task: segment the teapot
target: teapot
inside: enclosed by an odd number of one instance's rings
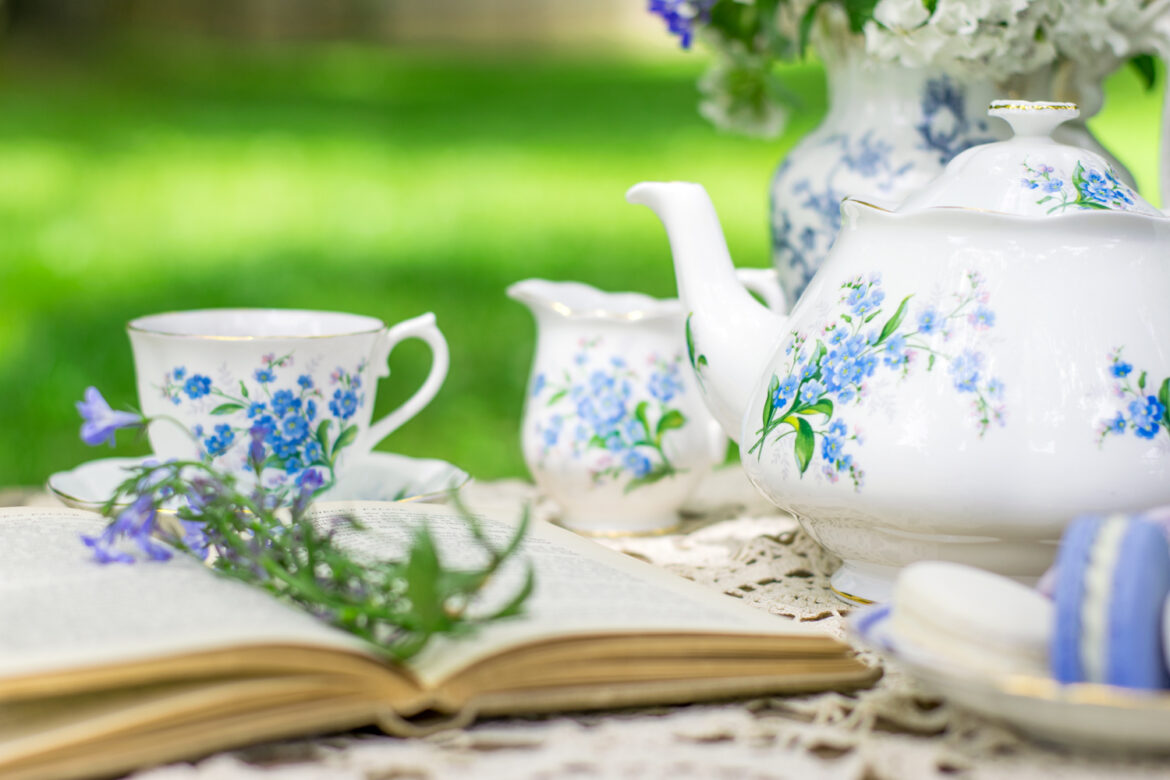
[[[988,112],[1011,123],[1014,138],[969,149],[954,158],[939,178],[892,210],[847,197],[842,204],[842,228],[823,266],[787,316],[765,309],[739,287],[714,207],[701,185],[681,182],[637,184],[626,195],[631,203],[648,205],[664,223],[673,254],[692,368],[710,411],[740,447],[743,466],[754,485],[776,505],[792,513],[819,543],[844,560],[831,582],[839,597],[858,603],[887,600],[900,567],[930,558],[964,563],[1028,581],[1049,567],[1064,526],[1080,512],[1133,511],[1170,502],[1170,220],[1136,194],[1096,154],[1051,140],[1056,125],[1079,114],[1074,104],[996,101]]]

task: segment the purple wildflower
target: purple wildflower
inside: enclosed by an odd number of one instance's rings
[[[103,443],[113,446],[115,442],[115,432],[120,429],[138,427],[144,423],[140,414],[112,410],[96,387],[91,386],[86,389],[84,400],[75,405],[83,420],[79,436],[87,445],[94,446]]]

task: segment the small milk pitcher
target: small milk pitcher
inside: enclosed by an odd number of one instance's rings
[[[723,460],[728,442],[700,398],[695,371],[690,370],[684,311],[679,300],[661,300],[634,293],[608,293],[584,284],[530,279],[513,284],[506,293],[531,308],[537,323],[537,345],[525,403],[521,433],[523,453],[531,475],[541,491],[561,507],[560,523],[580,532],[605,535],[662,533],[679,525],[678,512],[699,483]],[[773,304],[779,288],[766,277],[772,271],[748,271],[741,279]]]

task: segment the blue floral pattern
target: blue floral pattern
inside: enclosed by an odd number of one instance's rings
[[[1119,180],[1115,172],[1110,168],[1100,170],[1085,167],[1082,162],[1078,161],[1071,176],[1065,179],[1049,164],[1032,165],[1027,160],[1023,164],[1025,175],[1019,180],[1022,188],[1036,191],[1041,196],[1035,201],[1037,205],[1053,204],[1047,210],[1048,214],[1060,213],[1072,207],[1078,210],[1114,210],[1127,211],[1134,207],[1137,193]]]
[[[159,391],[176,406],[210,400],[217,404],[206,411],[209,419],[194,426],[191,430],[205,455],[213,459],[235,457],[246,462],[253,431],[260,435],[265,480],[302,485],[311,472],[321,491],[332,486],[339,455],[357,439],[358,427],[351,419],[366,403],[361,381],[366,365],[363,360],[352,372],[338,366],[330,375],[331,395],[317,386],[309,374],[288,371],[288,387],[281,387],[281,379],[294,364],[293,353],[280,356],[266,354],[252,376],[252,386],[240,379],[237,386],[219,386],[207,374],[189,373],[186,367],[176,367],[166,374]]]
[[[967,116],[964,88],[944,75],[926,82],[921,100],[922,118],[915,128],[920,138],[920,148],[937,154],[940,165],[945,165],[958,154],[975,145],[988,143],[994,140],[989,134],[986,120],[981,118],[974,121]]]
[[[663,448],[663,440],[668,433],[685,427],[689,421],[674,405],[686,391],[681,375],[682,354],[666,359],[656,354],[648,355],[649,375],[643,379],[622,357],[599,357],[601,338],[580,340],[570,369],[564,370],[559,378],[551,379],[543,372],[534,377],[531,392],[532,399],[545,399],[535,426],[540,445],[539,460],[543,463],[555,448],[567,448],[573,459],[591,458],[591,476],[595,483],[626,479],[624,491],[628,492],[681,472],[672,464]]]
[[[816,179],[809,177],[791,178],[791,155],[778,167],[772,192],[773,260],[778,269],[792,269],[796,278],[786,275],[787,288],[794,298],[798,298],[827,254],[841,227],[840,203],[846,195],[899,197],[904,194],[902,181],[915,167],[915,155],[899,154],[894,143],[872,128],[855,135],[840,132],[823,138],[816,147],[833,149],[834,162]],[[918,150],[937,157],[940,167],[971,146],[992,141],[986,120],[968,118],[965,105],[966,89],[945,75],[925,82],[919,102],[920,113],[914,126]],[[928,162],[920,152],[916,157],[917,161]]]
[[[1114,416],[1102,421],[1098,427],[1099,443],[1103,444],[1110,435],[1124,435],[1129,432],[1142,439],[1156,439],[1160,433],[1165,432],[1170,436],[1170,378],[1165,378],[1155,390],[1156,381],[1151,383],[1148,371],[1135,372],[1134,365],[1123,358],[1123,348],[1118,347],[1109,356],[1109,373],[1114,381],[1114,393],[1123,405]]]
[[[802,477],[814,461],[819,443],[821,473],[833,483],[845,475],[858,491],[864,484],[864,472],[849,450],[864,445],[862,432],[845,421],[841,412],[851,405],[862,405],[871,390],[869,380],[882,372],[903,379],[921,362],[927,373],[944,364],[956,393],[971,397],[971,412],[981,438],[992,424],[1005,425],[1004,383],[990,374],[986,354],[969,346],[948,349],[954,336],[963,330],[968,346],[993,327],[996,320],[982,276],[970,271],[964,277],[964,290],[953,295],[946,306],[926,305],[911,311],[912,294],[904,297],[887,317],[887,298],[879,275],[853,278],[841,285],[840,311],[815,337],[795,330],[785,348],[786,365],[783,371],[772,375],[763,407],[762,424],[749,452],[761,457],[765,444],[777,444],[791,438],[795,459]]]

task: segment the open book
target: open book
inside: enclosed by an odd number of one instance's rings
[[[688,702],[727,697],[865,685],[877,674],[854,659],[847,647],[806,625],[775,617],[545,523],[533,523],[521,551],[535,569],[536,587],[522,616],[491,624],[466,639],[437,639],[404,667],[387,664],[361,642],[247,586],[219,577],[192,559],[104,566],[93,563],[77,535],[102,527],[97,515],[72,510],[0,509],[0,777],[68,777],[119,772],[150,764],[192,757],[265,739],[335,731],[375,724],[391,734],[415,734],[420,714],[459,724],[481,715]],[[351,514],[368,527],[365,533],[349,531],[345,543],[369,555],[400,556],[415,523],[428,522],[443,556],[470,555],[465,524],[452,509],[436,506],[382,503],[319,504],[321,515]],[[499,572],[484,599],[514,593],[524,569],[517,560]],[[500,543],[515,529],[509,521],[482,517],[486,533]]]

